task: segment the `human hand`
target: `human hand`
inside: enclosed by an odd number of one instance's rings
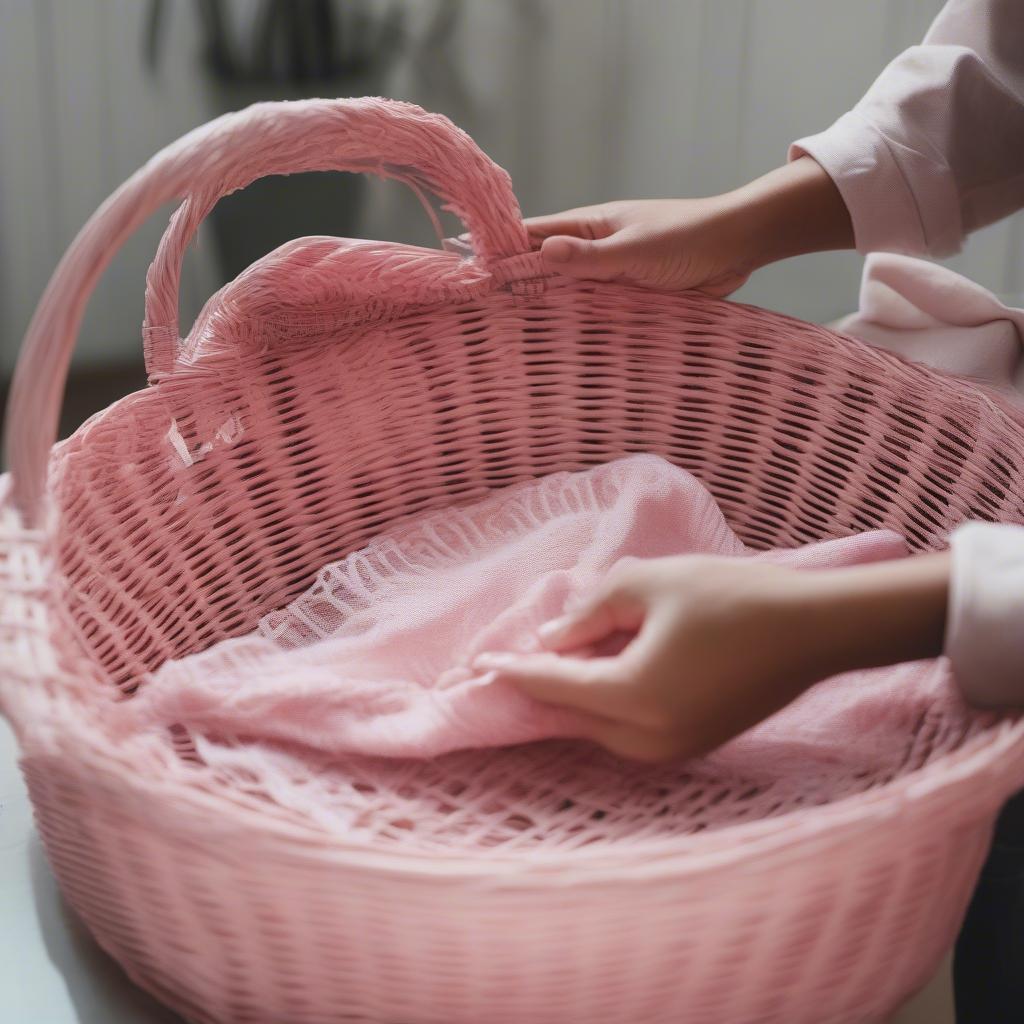
[[[755,268],[752,253],[727,197],[718,196],[704,199],[678,199],[619,201],[575,209],[559,214],[526,220],[532,243],[540,248],[545,265],[552,270],[571,277],[630,283],[666,291],[697,289],[721,297],[740,287]]]
[[[722,298],[739,288],[759,266],[797,254],[833,248],[849,248],[853,243],[852,225],[842,197],[825,171],[810,157],[802,157],[732,192],[705,198],[616,201],[526,220],[532,244],[540,250],[547,269],[571,277],[636,284],[661,290],[697,289]]]
[[[786,705],[815,682],[844,671],[936,656],[942,651],[949,575],[949,555],[941,553],[847,568],[800,570],[753,559],[696,555],[620,560],[591,594],[538,632],[546,651],[533,654],[482,653],[473,661],[473,669],[491,671],[541,701],[577,710],[587,736],[621,756],[647,761],[697,756],[720,745]],[[583,657],[619,634],[633,635],[631,641],[615,656]]]
[[[789,702],[820,675],[803,642],[800,610],[803,599],[802,572],[758,561],[710,556],[680,556],[641,560],[629,557],[616,564],[593,593],[562,617],[542,626],[539,636],[547,651],[531,655],[479,654],[472,667],[492,670],[539,700],[578,709],[591,738],[621,755],[645,761],[698,755],[731,738]],[[572,657],[622,632],[636,635],[615,657]]]

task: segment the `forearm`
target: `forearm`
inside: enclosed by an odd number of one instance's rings
[[[723,196],[730,228],[744,234],[743,242],[756,268],[786,258],[820,251],[850,249],[854,246],[854,234],[850,216],[839,190],[829,176],[816,161],[803,156]]]
[[[809,673],[819,679],[842,672],[932,657],[942,654],[946,622],[951,562],[948,552],[848,568],[799,573],[793,612],[800,616],[808,643],[808,656],[813,662]]]

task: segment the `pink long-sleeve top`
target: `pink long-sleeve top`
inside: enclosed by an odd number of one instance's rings
[[[959,251],[967,235],[1024,207],[1024,0],[950,0],[920,43],[893,59],[854,108],[821,133],[795,141],[789,148],[789,160],[807,154],[816,160],[834,180],[851,214],[857,251],[943,257]],[[962,690],[972,702],[985,706],[1024,705],[1024,526],[967,523],[950,536],[953,566],[945,647]]]

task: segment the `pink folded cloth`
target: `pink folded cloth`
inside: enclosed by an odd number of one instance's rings
[[[469,507],[428,514],[388,532],[342,560],[323,567],[312,587],[288,606],[264,617],[255,633],[219,643],[205,652],[167,663],[145,681],[131,702],[136,720],[151,725],[178,725],[233,747],[249,742],[327,753],[424,758],[455,750],[581,735],[575,713],[535,701],[489,673],[468,668],[479,651],[538,651],[537,626],[561,613],[569,600],[595,586],[618,559],[700,552],[742,557],[753,555],[732,532],[709,492],[692,475],[654,455],[634,455],[582,472],[557,474],[506,488]],[[854,673],[814,688],[790,708],[720,751],[718,758],[753,758],[782,773],[811,755],[828,764],[853,760],[876,768],[888,750],[896,761],[905,757],[909,735],[931,702],[952,692],[942,663],[930,662],[884,671]],[[898,535],[881,531],[758,556],[804,568],[831,567],[904,556],[908,551]],[[680,686],[686,686],[687,667],[679,665]]]
[[[990,291],[945,266],[909,256],[887,253],[871,253],[867,258],[862,279],[858,311],[830,325],[835,329],[883,349],[946,372],[988,384],[1018,401],[1024,396],[1024,310],[1004,304]]]

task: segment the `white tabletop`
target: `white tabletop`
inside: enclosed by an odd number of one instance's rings
[[[0,1021],[4,1024],[181,1024],[181,1019],[163,1008],[129,982],[117,965],[98,948],[60,898],[32,824],[31,811],[24,784],[16,764],[16,748],[8,726],[0,719]],[[932,984],[894,1018],[891,1024],[954,1024],[949,998],[948,967],[944,967]]]

